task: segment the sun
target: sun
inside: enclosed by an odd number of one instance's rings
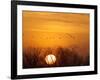
[[[56,56],[52,54],[50,54],[46,56],[45,59],[46,63],[50,65],[54,64],[56,61]]]

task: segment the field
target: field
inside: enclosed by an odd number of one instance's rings
[[[77,54],[80,54],[73,49],[71,49],[59,47],[57,48],[29,48],[25,51],[23,53],[23,68],[35,68],[50,67],[57,67],[72,66],[82,66],[89,65],[89,57],[88,55],[85,59],[81,56]],[[56,62],[54,64],[50,65],[47,64],[45,60],[46,55],[49,55],[47,54],[52,54],[56,56]]]

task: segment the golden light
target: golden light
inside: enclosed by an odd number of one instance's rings
[[[50,54],[46,56],[45,59],[46,63],[50,65],[55,63],[56,61],[56,57],[54,55]]]

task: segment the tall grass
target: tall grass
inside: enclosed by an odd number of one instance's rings
[[[82,56],[78,55],[80,53],[78,52],[77,52],[71,49],[59,47],[57,48],[51,48],[47,47],[49,48],[28,48],[23,50],[23,68],[36,68],[51,67],[57,67],[72,66],[82,66],[89,65],[89,56],[87,56],[84,60]],[[46,55],[49,55],[47,54],[52,54],[56,56],[56,62],[54,64],[50,65],[47,64],[45,60]]]

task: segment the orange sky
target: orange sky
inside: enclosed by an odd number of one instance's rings
[[[89,14],[67,13],[59,13],[55,12],[57,13],[51,12],[37,12],[27,11],[23,11],[23,17],[22,15],[23,23],[23,46],[24,48],[31,47],[56,47],[58,46],[67,47],[75,45],[79,47],[81,51],[82,50],[87,52],[89,49]]]

